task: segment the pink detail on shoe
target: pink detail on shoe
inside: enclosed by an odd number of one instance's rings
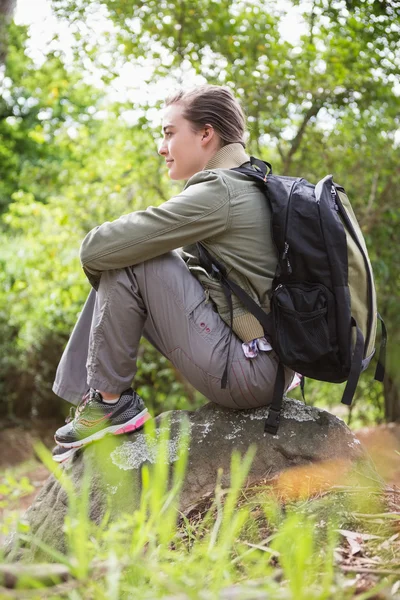
[[[114,435],[116,435],[130,432],[135,430],[141,427],[147,420],[151,418],[151,415],[147,413],[147,414],[144,415],[134,423],[132,424],[127,424],[123,426],[119,429],[114,432]]]

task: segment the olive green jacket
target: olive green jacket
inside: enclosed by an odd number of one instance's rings
[[[188,180],[182,192],[158,207],[152,207],[125,215],[112,222],[107,222],[89,232],[83,241],[80,253],[82,265],[91,284],[97,289],[102,271],[130,266],[156,257],[174,249],[182,248],[181,254],[193,275],[200,281],[208,297],[214,302],[221,317],[229,324],[229,311],[220,283],[209,276],[199,264],[196,242],[201,241],[212,254],[227,267],[228,275],[246,291],[268,312],[269,308],[269,294],[277,262],[277,253],[271,237],[271,212],[266,198],[254,182],[244,175],[230,170],[250,160],[239,142],[222,147],[206,166],[205,170],[196,174]],[[263,335],[262,327],[237,298],[233,297],[233,330],[240,339],[246,342]]]

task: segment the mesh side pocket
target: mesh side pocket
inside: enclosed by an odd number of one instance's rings
[[[329,352],[331,348],[329,340],[329,333],[326,319],[327,309],[320,310],[312,312],[306,315],[281,309],[277,315],[277,350],[285,364],[294,364],[299,361],[307,363],[314,362]]]
[[[273,331],[273,346],[282,362],[294,369],[297,363],[304,365],[313,363],[332,352],[332,345],[328,326],[330,293],[324,286],[305,284],[280,285],[272,299]]]

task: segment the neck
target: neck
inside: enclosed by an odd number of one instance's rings
[[[241,143],[233,143],[225,145],[221,148],[210,158],[205,167],[205,170],[212,170],[220,168],[225,169],[229,169],[238,167],[247,162],[249,162],[249,156],[245,151]]]

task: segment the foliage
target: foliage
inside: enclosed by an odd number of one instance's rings
[[[46,121],[40,126],[34,121],[27,133],[25,121],[17,132],[21,139],[33,137],[46,147],[55,167],[56,181],[42,178],[51,176],[47,164],[40,164],[37,169],[28,156],[19,156],[22,166],[18,174],[12,170],[14,191],[9,209],[3,216],[3,229],[7,242],[1,248],[0,326],[4,333],[0,339],[2,383],[0,388],[7,401],[0,406],[3,415],[27,416],[32,410],[46,415],[60,413],[61,403],[56,403],[50,390],[57,363],[64,345],[90,288],[80,268],[78,257],[79,245],[85,234],[98,223],[115,218],[125,212],[161,202],[163,198],[163,180],[151,133],[137,129],[133,131],[111,114],[106,122],[93,118],[89,120],[77,109],[77,121],[72,121],[74,114],[65,119],[63,115],[50,119],[57,134],[51,138]],[[147,173],[144,165],[154,172],[149,185],[144,185]],[[43,74],[40,70],[37,80],[31,86],[42,86]],[[173,382],[178,397],[182,395],[181,384]],[[53,84],[56,76],[49,63],[47,67]],[[143,375],[143,385],[151,381],[148,370]],[[68,85],[75,86],[75,79],[66,75]],[[96,93],[92,92],[85,97],[89,103]],[[12,60],[13,52],[11,47],[8,60]],[[22,401],[29,394],[29,402]],[[157,368],[152,374],[155,380]],[[168,384],[172,377],[167,375]]]
[[[67,70],[59,52],[49,52],[40,70],[25,51],[28,34],[25,27],[12,24],[9,29],[8,52],[4,68],[0,75],[0,212],[4,212],[15,190],[33,194],[36,200],[44,202],[48,194],[59,186],[59,166],[62,161],[71,158],[72,144],[58,142],[58,136],[62,127],[68,130],[76,122],[86,122],[90,117],[90,112],[99,102],[100,92],[82,82],[80,72]]]
[[[75,33],[74,60],[68,62],[54,38],[43,63],[37,66],[25,51],[28,30],[12,25],[10,29],[8,55],[0,87],[0,228],[4,239],[0,253],[0,393],[9,400],[0,407],[0,414],[27,414],[31,411],[61,411],[49,389],[57,361],[89,289],[79,265],[77,248],[89,229],[120,214],[165,201],[177,188],[169,183],[157,153],[154,108],[160,105],[160,91],[190,79],[229,85],[241,100],[249,119],[249,150],[272,162],[276,172],[301,175],[314,182],[328,171],[346,187],[366,237],[378,285],[379,308],[387,320],[391,342],[389,368],[393,391],[400,388],[396,363],[400,341],[400,319],[397,307],[399,272],[396,253],[399,219],[399,116],[400,112],[399,75],[400,20],[394,2],[290,1],[284,6],[272,0],[198,1],[189,8],[176,0],[157,2],[114,0],[51,0],[55,13]],[[201,401],[152,348],[144,344],[136,384],[153,406],[191,406]],[[359,389],[369,398],[372,411],[361,411],[361,419],[382,417],[383,399],[364,377]],[[319,404],[339,393],[335,387],[310,383],[311,396],[319,395]],[[286,34],[287,18],[297,13],[300,34],[293,39]],[[120,74],[126,70],[136,76],[123,83]]]

